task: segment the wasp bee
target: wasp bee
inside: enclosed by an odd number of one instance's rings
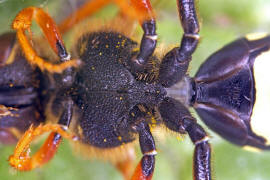
[[[156,114],[157,109],[152,109],[146,106],[139,106],[138,109],[134,109],[134,114],[146,113],[148,115],[142,115],[140,116],[145,116],[149,115],[151,117],[148,119],[151,119],[152,115],[151,113]],[[115,145],[114,143],[119,140],[120,142],[123,138],[124,143],[128,143],[129,142],[128,138],[130,137],[122,136],[117,136],[118,140],[109,142],[106,138],[103,138],[103,143],[99,144],[100,140],[96,143],[102,146],[108,142],[109,143],[111,142],[112,144],[110,145],[108,146]],[[125,66],[129,67],[132,74],[137,75],[136,73],[138,72],[136,68],[138,67],[134,67],[131,65],[127,63],[129,62],[123,62],[127,64]],[[202,139],[200,139],[204,141],[197,141],[193,139],[195,144],[201,144],[198,142],[208,142],[207,134],[202,133],[204,134]],[[160,83],[162,81],[163,86],[165,86],[166,87],[171,85],[167,83],[170,83],[166,77],[165,80],[159,80]],[[80,99],[76,101],[83,103],[82,104],[80,108],[83,109],[85,108],[85,104],[83,100],[81,100],[85,98],[78,98]],[[6,110],[7,113],[13,111],[13,109],[9,109],[8,106],[2,107],[3,112],[4,111]],[[163,113],[163,121],[167,119],[166,114],[167,111],[169,111],[169,109],[167,109],[164,115],[164,111],[162,112],[161,113],[161,117]],[[143,154],[144,152],[146,156],[154,156],[154,151],[149,151],[153,153],[152,154],[145,151],[145,153],[143,150]],[[79,49],[84,49],[84,44],[83,46],[84,39],[80,39],[80,40],[82,43]],[[231,139],[227,137],[230,141],[232,141],[237,144],[240,144],[233,138]],[[170,122],[167,124],[169,127],[169,129],[176,131],[176,130],[171,127]],[[199,112],[199,114],[203,119],[207,118],[202,114],[202,112]],[[146,79],[146,83],[150,84],[152,83],[150,80]],[[42,119],[42,112],[38,113],[38,115],[39,116],[40,116],[40,119]],[[162,91],[162,89],[154,89],[154,91]],[[143,79],[138,76],[137,78],[143,81],[145,79]],[[73,93],[72,95],[68,94],[72,97],[78,95],[76,94],[74,95]],[[69,100],[67,103],[66,100],[64,104],[70,105],[69,104]],[[35,107],[37,108],[39,107],[38,102]],[[94,71],[96,67],[94,66],[92,70]],[[81,124],[81,128],[83,132],[84,130]],[[220,134],[222,135],[222,133],[224,137],[224,132],[221,132]],[[205,70],[202,70],[203,68],[198,72],[205,71]],[[209,150],[207,150],[206,154],[210,153],[209,152]],[[66,94],[61,91],[60,94]],[[164,109],[159,106],[159,111],[160,109]],[[257,147],[261,148],[264,146],[259,146]],[[110,37],[111,39],[115,36],[112,35],[112,37]],[[129,40],[124,38],[124,40],[128,41]],[[48,67],[47,71],[51,70]],[[179,112],[178,110],[178,113],[182,113],[184,111]],[[206,72],[207,71],[210,70],[206,68]],[[172,93],[174,91],[167,91]],[[35,112],[40,112],[37,110],[35,110]],[[69,64],[68,67],[73,65]],[[166,70],[166,68],[165,67],[165,71],[168,71],[170,70]],[[201,76],[200,75],[200,72],[199,74],[197,77]],[[184,133],[185,129],[181,132]],[[206,172],[206,176],[209,177],[208,175]],[[142,77],[144,77],[143,72],[142,75]],[[41,108],[41,111],[45,109]],[[141,127],[139,123],[138,127]],[[135,132],[137,126],[133,128],[135,128]],[[80,129],[78,129],[78,132],[80,132]],[[215,130],[219,133],[220,132],[220,131]],[[186,36],[188,37],[188,32]],[[157,94],[155,96],[157,99]],[[167,101],[170,102],[170,99]],[[94,40],[93,38],[93,42],[95,42]],[[68,74],[67,77],[68,78],[69,78]],[[56,97],[60,97],[62,96],[58,96]],[[196,101],[194,102],[198,102],[200,101]],[[7,110],[4,108],[8,108]],[[39,119],[39,118],[35,118],[35,119]],[[208,124],[210,127],[212,126]],[[196,138],[192,136],[192,137],[196,139]],[[162,68],[162,65],[158,65],[161,66]],[[60,70],[58,71],[61,71],[61,67]],[[169,102],[168,107],[170,104]],[[146,150],[148,147],[147,145]],[[154,59],[156,58],[154,57],[153,57]],[[246,98],[249,99],[249,97]],[[159,102],[156,103],[159,104]],[[58,107],[54,108],[57,109],[57,108]],[[156,117],[154,116],[153,116],[154,118]],[[134,124],[138,125],[136,123]],[[149,123],[149,124],[153,125],[150,123]],[[199,127],[198,127],[199,129],[201,128]],[[86,136],[85,133],[84,136]],[[92,139],[91,142],[93,142]],[[186,163],[185,166],[187,166]],[[83,51],[82,54],[83,56]],[[190,118],[189,114],[188,115]],[[38,123],[40,122],[35,122]],[[213,126],[212,128],[214,129]],[[196,177],[196,172],[195,175]],[[182,1],[181,3],[183,3]],[[194,37],[196,37],[195,35]],[[99,42],[98,40],[97,42]],[[194,57],[193,59],[195,59]],[[161,79],[160,77],[159,79]],[[175,81],[177,81],[176,79]],[[148,91],[150,91],[149,89]],[[121,92],[123,92],[122,90]],[[119,98],[121,98],[120,96]],[[163,99],[162,97],[161,99]],[[155,104],[154,102],[153,104]],[[164,108],[166,108],[165,106]],[[154,122],[153,124],[155,124]],[[197,131],[199,131],[198,129]],[[126,134],[125,132],[124,134]],[[209,162],[208,164],[210,164]],[[184,20],[185,22],[185,19]],[[86,45],[87,47],[87,44]],[[151,110],[148,110],[149,109]],[[207,125],[207,122],[206,123]],[[63,135],[64,137],[64,134]],[[68,135],[67,136],[68,138]],[[125,139],[126,138],[128,139]]]

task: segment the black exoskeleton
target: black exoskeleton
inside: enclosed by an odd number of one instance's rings
[[[152,108],[162,100],[165,94],[165,90],[158,84],[148,84],[136,80],[129,70],[123,64],[127,64],[127,60],[131,59],[133,54],[133,49],[137,44],[130,39],[120,34],[112,32],[98,32],[85,35],[79,40],[79,44],[77,48],[78,52],[82,52],[79,58],[83,60],[84,65],[77,74],[75,79],[74,88],[76,92],[73,98],[82,111],[82,120],[80,123],[84,133],[84,141],[95,146],[104,148],[109,147],[114,147],[134,140],[132,125],[136,122],[131,121],[133,108],[140,104],[145,104]]]

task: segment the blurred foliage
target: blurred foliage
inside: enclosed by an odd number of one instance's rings
[[[269,31],[270,25],[270,12],[269,14],[270,2],[267,0],[259,0],[255,1],[243,0],[201,0],[197,2],[197,8],[201,25],[201,41],[199,46],[193,57],[191,65],[190,74],[193,75],[196,71],[201,63],[211,54],[227,43],[249,32]],[[14,146],[9,147],[0,145],[0,178],[4,180],[27,179],[39,180],[58,179],[72,180],[77,179],[121,179],[120,174],[109,163],[98,161],[89,161],[73,154],[68,142],[64,141],[60,147],[58,152],[54,159],[42,168],[29,172],[16,172],[8,166],[7,158],[12,153]],[[213,166],[213,176],[220,180],[265,180],[270,179],[270,152],[255,153],[246,151],[221,139],[214,133],[205,127],[212,137],[213,151],[212,168]],[[170,136],[166,138],[157,140],[158,155],[156,157],[156,167],[154,177],[155,180],[168,179],[166,180],[180,179],[187,180],[192,179],[192,164],[193,146],[188,137],[183,141],[176,140],[178,139]],[[176,9],[176,4],[174,1],[158,0],[153,0],[157,14],[158,22],[159,45],[172,46],[180,43],[182,32]],[[1,32],[10,31],[10,25],[14,17],[22,8],[30,6],[38,6],[43,7],[54,17],[58,17],[59,12],[71,4],[74,5],[74,1],[30,0],[0,0],[0,16]],[[109,18],[117,8],[113,5],[104,10],[99,14],[101,18]],[[138,148],[138,156],[137,161],[139,161],[141,155]]]

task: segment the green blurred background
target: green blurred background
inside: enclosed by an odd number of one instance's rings
[[[245,34],[252,32],[269,32],[270,28],[270,0],[259,0],[255,1],[251,0],[201,0],[197,2],[197,7],[201,24],[201,41],[198,48],[193,57],[193,62],[191,63],[190,74],[194,75],[199,66],[208,56],[227,43]],[[60,147],[58,152],[54,159],[42,168],[29,172],[17,172],[8,166],[7,158],[13,152],[14,146],[9,147],[0,145],[0,180],[11,179],[30,179],[37,180],[60,179],[70,180],[81,179],[121,179],[120,174],[108,163],[96,160],[91,161],[85,160],[81,157],[74,155],[67,141],[64,141]],[[266,180],[270,179],[270,152],[265,152],[257,153],[249,152],[230,144],[217,136],[217,135],[206,128],[212,138],[211,141],[213,149],[212,161],[213,169],[213,176],[218,180]],[[170,136],[165,138],[157,138],[158,155],[156,157],[156,165],[154,179],[159,180],[164,179],[169,180],[180,179],[187,180],[192,179],[192,164],[193,146],[188,137],[183,140],[179,140],[175,137]],[[158,15],[158,23],[159,45],[171,46],[179,43],[181,38],[182,32],[178,18],[174,0],[152,0]],[[59,12],[63,15],[63,9],[72,5],[76,5],[76,2],[71,0],[67,1],[37,0],[0,0],[0,22],[1,26],[0,33],[10,31],[10,25],[17,12],[24,7],[35,5],[46,8],[53,17],[59,17]],[[112,14],[118,9],[114,6],[110,6],[97,15],[100,18],[108,18],[107,13]],[[139,149],[137,149],[137,162],[141,156]],[[269,122],[268,117],[264,121]]]

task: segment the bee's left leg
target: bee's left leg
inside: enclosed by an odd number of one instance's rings
[[[193,162],[193,172],[194,180],[211,180],[211,148],[208,142],[209,139],[206,132],[204,130],[196,121],[189,112],[181,103],[176,100],[172,98],[166,97],[163,101],[159,107],[160,113],[165,125],[170,129],[176,132],[181,133],[187,133],[195,146]]]
[[[19,141],[14,151],[14,154],[9,157],[9,161],[10,165],[21,171],[27,171],[41,166],[46,163],[51,159],[52,159],[56,152],[61,141],[62,137],[72,140],[77,140],[77,137],[70,134],[66,132],[66,130],[70,123],[72,116],[73,107],[73,103],[70,99],[65,105],[64,110],[61,115],[58,124],[52,124],[40,125],[36,127],[31,126],[25,133]],[[47,132],[51,132],[49,136],[41,148],[31,157],[29,156],[30,150],[30,145],[33,140],[37,137]]]

